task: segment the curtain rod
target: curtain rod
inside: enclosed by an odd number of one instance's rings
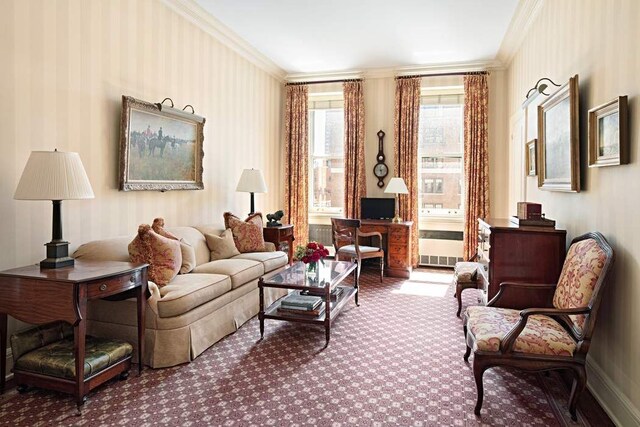
[[[288,82],[285,84],[286,86],[301,85],[322,84],[325,83],[329,84],[330,83],[337,83],[352,82],[361,81],[364,79],[360,78],[356,78],[352,79],[345,79],[329,80],[321,81],[299,82]]]
[[[408,75],[402,76],[396,76],[395,79],[403,79],[419,77],[444,77],[448,76],[481,75],[490,75],[490,71],[471,71],[469,72],[455,72],[447,73],[425,74]]]

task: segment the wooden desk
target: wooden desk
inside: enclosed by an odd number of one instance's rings
[[[412,239],[411,235],[412,221],[406,221],[398,223],[394,223],[388,220],[368,220],[362,219],[360,230],[363,232],[380,232],[383,237],[383,247],[385,251],[385,271],[387,276],[392,277],[409,278],[412,270],[411,256],[412,252]]]
[[[147,289],[147,264],[135,264],[123,262],[83,262],[76,260],[75,266],[53,269],[41,269],[38,264],[0,272],[0,390],[4,392],[6,373],[7,315],[30,324],[42,324],[62,320],[74,326],[75,371],[76,375],[75,382],[59,378],[36,375],[29,375],[28,384],[74,394],[78,408],[82,406],[89,391],[122,372],[122,367],[115,365],[93,377],[84,379],[84,368],[86,333],[86,312],[88,300],[103,298],[125,293],[135,295],[137,299],[138,339],[138,352],[139,374],[143,367],[146,293]]]
[[[294,235],[293,225],[284,224],[276,227],[263,227],[263,237],[265,241],[275,244],[277,250],[287,251],[290,265],[293,263],[293,241],[295,240]]]
[[[492,218],[485,221],[479,218],[478,253],[477,261],[485,265],[484,284],[487,301],[491,300],[497,293],[502,282],[522,282],[536,284],[556,284],[562,269],[566,253],[566,231],[557,229],[553,227],[520,227],[512,223],[507,219],[496,219]],[[521,298],[516,295],[516,300],[508,302],[508,306],[513,308],[542,306],[541,303],[546,303],[545,295],[541,295],[542,300],[538,302],[529,300],[531,293]]]

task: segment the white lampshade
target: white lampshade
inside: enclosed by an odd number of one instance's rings
[[[392,177],[384,191],[384,193],[407,194],[409,193],[408,189],[403,179],[399,177]]]
[[[244,169],[237,185],[236,192],[263,193],[267,192],[266,182],[265,184],[264,178],[260,170],[252,169]]]
[[[78,153],[72,152],[46,151],[32,151],[21,177],[14,195],[14,199],[21,200],[62,200],[94,198],[94,193]]]

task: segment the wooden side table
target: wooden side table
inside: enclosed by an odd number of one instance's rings
[[[275,244],[277,250],[287,251],[290,265],[293,263],[293,242],[295,239],[293,225],[284,224],[276,227],[263,227],[263,234],[264,240]]]
[[[79,409],[82,406],[89,391],[121,373],[123,366],[115,365],[100,372],[94,376],[84,379],[87,306],[87,300],[116,296],[129,297],[136,295],[137,301],[138,341],[138,352],[139,374],[143,368],[144,341],[147,282],[147,264],[137,264],[122,262],[84,262],[76,260],[75,266],[53,269],[41,269],[38,264],[0,272],[0,356],[0,390],[4,393],[6,373],[7,314],[29,324],[43,324],[60,320],[65,321],[74,326],[75,374],[75,382],[59,378],[37,375],[30,375],[27,384],[73,394]]]

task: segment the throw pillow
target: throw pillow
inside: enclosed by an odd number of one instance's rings
[[[236,248],[232,233],[230,229],[226,229],[220,236],[209,234],[205,234],[206,241],[211,253],[211,261],[222,259],[227,259],[240,254],[237,248]]]
[[[148,273],[148,278],[159,286],[163,286],[169,283],[178,273],[181,267],[182,261],[181,249],[178,241],[167,238],[158,234],[152,230],[151,226],[144,224],[139,226],[138,233],[128,247],[131,261],[137,263],[145,263],[149,264]]]
[[[252,252],[261,252],[265,251],[265,244],[263,236],[263,225],[261,213],[255,213],[251,215],[244,221],[227,211],[224,215],[225,228],[231,229],[236,247],[241,253]]]
[[[164,229],[164,218],[155,218],[152,225],[152,229],[158,234],[166,238],[179,241],[182,255],[182,263],[179,274],[185,274],[190,272],[196,267],[196,256],[195,249],[187,242],[183,239],[176,236],[172,233]]]

